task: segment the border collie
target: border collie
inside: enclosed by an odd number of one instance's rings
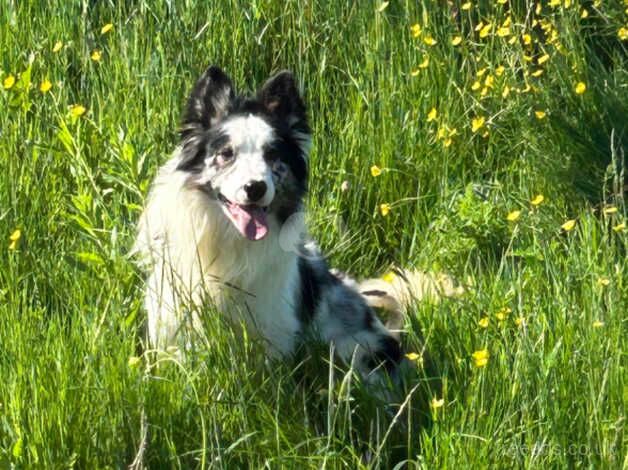
[[[291,73],[284,70],[270,78],[255,95],[237,95],[229,77],[219,68],[212,66],[207,69],[194,86],[184,111],[179,143],[172,156],[160,169],[152,186],[140,221],[136,247],[149,267],[145,298],[150,343],[158,349],[186,345],[181,339],[185,330],[202,328],[199,314],[208,301],[236,324],[244,324],[248,333],[263,341],[270,356],[290,355],[304,338],[312,334],[323,341],[333,345],[336,355],[370,381],[369,375],[381,366],[393,374],[402,355],[398,340],[379,320],[355,282],[330,270],[315,245],[305,237],[296,237],[298,246],[286,246],[285,234],[305,234],[306,230],[301,213],[307,188],[310,133],[304,104]]]

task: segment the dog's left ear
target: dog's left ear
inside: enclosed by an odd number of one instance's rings
[[[197,129],[208,129],[212,127],[226,115],[233,100],[235,95],[232,83],[229,77],[219,68],[215,66],[210,66],[197,81],[188,99],[184,112],[181,129],[182,136],[185,137],[188,133]]]
[[[281,120],[286,121],[291,128],[300,128],[307,129],[306,109],[297,87],[293,74],[288,71],[281,71],[269,79],[263,86],[258,93],[258,99],[271,114]]]

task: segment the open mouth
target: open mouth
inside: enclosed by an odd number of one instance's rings
[[[267,234],[269,229],[267,218],[268,207],[263,207],[255,204],[243,205],[235,203],[229,200],[219,192],[218,199],[222,202],[225,213],[241,234],[250,240],[255,241],[263,239]]]

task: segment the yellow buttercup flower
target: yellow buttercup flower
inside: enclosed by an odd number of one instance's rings
[[[433,397],[430,403],[430,407],[433,409],[437,409],[443,406],[444,406],[444,399],[438,399],[435,397]]]
[[[475,81],[472,85],[471,88],[473,91],[476,91],[481,88],[481,83],[479,81]]]
[[[411,76],[414,77],[418,76],[420,72],[420,69],[414,69],[416,70],[412,70],[410,73]]]
[[[8,90],[12,88],[14,85],[16,81],[16,79],[14,75],[13,74],[9,74],[3,81],[3,85],[4,89]]]
[[[544,54],[544,55],[538,58],[537,62],[540,66],[541,65],[547,61],[551,57],[547,54]]]
[[[624,41],[628,40],[628,28],[626,27],[621,27],[618,31],[618,36],[620,40]]]
[[[537,206],[544,202],[544,196],[541,194],[539,194],[535,196],[530,202],[533,206]]]
[[[497,29],[496,33],[498,37],[505,37],[509,35],[510,35],[510,29],[511,28],[502,26]]]
[[[423,40],[424,43],[429,46],[433,46],[437,44],[437,40],[432,37],[433,36],[427,35],[429,36],[425,36]]]
[[[509,86],[505,85],[502,91],[502,97],[505,98],[509,96],[511,90]]]
[[[70,113],[73,117],[77,118],[85,114],[86,110],[87,109],[83,106],[79,104],[75,104],[75,105],[70,106]]]
[[[105,24],[101,29],[101,35],[103,35],[109,32],[113,29],[113,24],[109,23],[107,24]]]
[[[92,60],[96,62],[100,62],[102,57],[102,52],[99,50],[97,49],[92,52],[90,57]]]
[[[483,317],[478,321],[478,325],[483,328],[487,328],[489,325],[489,318],[488,316],[484,316],[486,317]]]
[[[382,171],[377,165],[373,165],[370,169],[371,175],[374,177],[381,175]]]
[[[393,271],[389,271],[382,276],[381,279],[388,283],[393,283],[397,277],[397,276]]]
[[[470,2],[464,2],[466,3],[462,4],[461,9],[467,11],[471,9],[472,7],[472,3]]]
[[[583,82],[579,82],[575,85],[574,89],[575,93],[579,95],[583,94],[586,90],[586,84]]]
[[[592,325],[593,328],[600,328],[604,326],[604,322],[600,321],[601,320],[597,320],[593,322]]]
[[[618,212],[618,211],[617,207],[613,206],[609,206],[605,208],[604,207],[603,213],[607,215],[613,214]]]
[[[502,64],[495,69],[495,73],[498,77],[502,75],[504,73],[505,69],[505,68]]]
[[[537,110],[539,111],[535,111],[535,115],[538,120],[541,120],[545,118],[546,116],[546,112],[541,110]]]
[[[427,122],[430,122],[436,120],[438,114],[437,109],[433,107],[429,112],[427,115]]]
[[[17,247],[22,234],[20,229],[15,229],[9,237],[10,244],[9,245],[9,250],[15,250]]]
[[[462,41],[462,37],[460,36],[454,36],[456,37],[452,38],[451,43],[453,46],[457,46],[460,45]]]
[[[564,231],[570,231],[574,229],[576,225],[576,221],[575,219],[571,219],[562,224],[561,227]]]
[[[412,361],[416,361],[417,360],[421,357],[418,353],[414,352],[408,352],[410,353],[406,353],[405,356],[408,360]]]
[[[491,31],[493,26],[492,23],[490,23],[486,25],[480,30],[479,35],[480,38],[484,38],[488,36],[489,35]]]
[[[443,146],[446,148],[450,146],[452,144],[453,140],[450,138],[445,138],[447,139],[443,140]]]
[[[625,229],[626,225],[626,224],[622,222],[622,223],[619,224],[612,227],[612,230],[618,233],[623,231]]]
[[[45,94],[46,93],[52,88],[52,84],[48,79],[44,79],[46,80],[42,81],[39,88],[40,92]]]
[[[490,352],[489,354],[488,349],[481,349],[483,350],[478,350],[473,353],[472,356],[475,366],[479,368],[486,366],[490,357]]]
[[[421,27],[418,23],[413,25],[410,28],[412,36],[415,38],[419,37],[422,31],[422,29]]]
[[[381,203],[379,207],[381,215],[385,217],[388,215],[391,209],[391,205],[387,203]]]
[[[54,53],[57,53],[62,49],[63,45],[62,41],[57,41],[54,45],[52,49],[53,54]]]
[[[526,33],[522,35],[524,45],[530,45],[532,41],[531,35]]]
[[[544,70],[542,69],[538,69],[531,73],[532,76],[536,78],[540,76],[544,73]]]
[[[510,307],[504,307],[495,313],[496,317],[499,321],[504,321],[507,317],[512,311]]]
[[[508,221],[512,222],[516,221],[520,218],[521,212],[520,210],[515,210],[510,212],[509,212],[506,218]]]
[[[425,59],[419,64],[419,68],[423,69],[428,67],[430,61],[429,57],[425,57]]]
[[[485,122],[485,118],[481,116],[480,117],[476,117],[472,119],[471,125],[472,131],[474,133],[478,131],[484,126]]]
[[[133,368],[140,364],[141,360],[141,358],[136,356],[130,356],[128,360],[128,366],[132,368]]]
[[[599,277],[597,281],[597,285],[602,286],[604,287],[609,285],[610,283],[610,279],[606,277]]]
[[[524,317],[519,317],[514,320],[516,326],[518,326],[518,327],[524,324],[525,320]]]

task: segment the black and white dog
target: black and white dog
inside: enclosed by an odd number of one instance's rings
[[[221,69],[211,66],[200,78],[191,92],[183,117],[180,143],[170,160],[158,171],[141,218],[136,247],[150,267],[145,298],[151,344],[160,349],[181,345],[182,331],[201,328],[198,309],[208,300],[235,323],[245,324],[248,332],[264,341],[270,356],[289,355],[306,335],[313,334],[325,342],[333,343],[336,354],[367,378],[376,368],[394,371],[402,355],[398,340],[378,319],[355,283],[331,272],[312,243],[300,244],[298,249],[291,249],[281,242],[281,234],[289,223],[291,233],[305,232],[303,217],[295,217],[303,208],[303,199],[307,189],[310,134],[305,107],[291,73],[284,71],[270,78],[253,97],[237,95],[229,78]]]

